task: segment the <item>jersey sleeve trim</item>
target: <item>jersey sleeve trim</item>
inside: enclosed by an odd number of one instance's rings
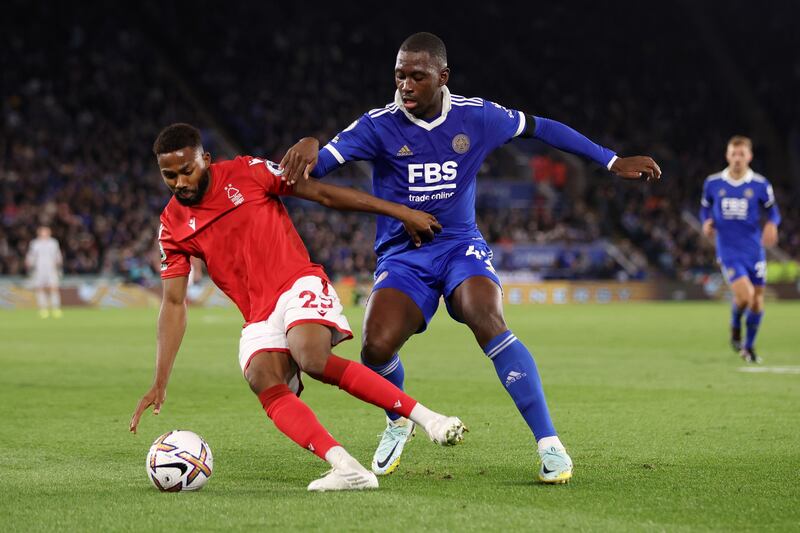
[[[518,136],[525,130],[526,122],[525,114],[519,111],[517,111],[517,112],[519,116],[519,124],[516,131],[513,136],[513,137],[517,137]]]
[[[344,158],[341,154],[335,147],[328,143],[322,148],[329,151],[334,157],[341,166],[346,162]]]

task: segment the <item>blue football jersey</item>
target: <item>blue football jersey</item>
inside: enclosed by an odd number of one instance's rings
[[[713,219],[716,231],[717,255],[722,259],[763,257],[764,251],[761,242],[761,218],[764,210],[768,210],[769,218],[776,223],[780,222],[772,187],[767,179],[751,170],[740,180],[731,179],[727,169],[707,177],[704,183],[701,204],[709,217]]]
[[[373,162],[373,195],[433,214],[444,228],[435,241],[480,237],[475,217],[476,175],[487,154],[523,132],[526,122],[525,114],[482,99],[451,95],[446,85],[443,90],[443,106],[441,116],[429,121],[417,118],[405,110],[398,92],[394,102],[364,114],[329,142],[320,152],[321,167],[331,170],[349,161],[366,160]],[[379,257],[394,254],[414,247],[400,222],[391,218],[378,216],[375,250]]]

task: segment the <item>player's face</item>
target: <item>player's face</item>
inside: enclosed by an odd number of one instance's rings
[[[172,192],[179,203],[186,206],[196,205],[201,201],[209,185],[209,177],[208,168],[210,164],[210,154],[197,148],[187,147],[169,153],[161,154],[157,157],[161,174],[165,183]]]
[[[439,61],[433,58],[426,52],[399,51],[395,68],[395,82],[401,96],[405,109],[413,115],[422,118],[433,118],[441,112],[441,87],[445,85],[449,78],[449,69],[441,65]]]
[[[742,171],[748,167],[752,160],[753,156],[751,149],[745,144],[729,144],[727,148],[726,157],[729,166],[735,171]]]

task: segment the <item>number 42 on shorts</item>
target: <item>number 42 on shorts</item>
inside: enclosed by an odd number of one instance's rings
[[[491,252],[488,253],[484,250],[477,250],[474,245],[470,245],[467,250],[465,256],[473,256],[477,259],[484,262],[486,264],[486,268],[494,274],[497,274],[491,262]]]

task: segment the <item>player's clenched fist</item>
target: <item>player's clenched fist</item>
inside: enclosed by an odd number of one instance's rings
[[[652,179],[657,180],[661,178],[661,170],[657,163],[650,157],[646,156],[635,156],[631,157],[617,158],[612,165],[610,170],[619,176],[626,179],[638,179],[645,178],[648,182]]]
[[[401,219],[407,232],[416,246],[419,247],[424,242],[428,242],[434,239],[435,234],[441,232],[442,226],[432,214],[408,208],[406,214]]]
[[[162,405],[165,400],[166,390],[162,387],[154,385],[141,399],[138,404],[130,422],[129,430],[134,433],[135,433],[142,414],[149,406],[154,405],[153,414],[158,415]]]

